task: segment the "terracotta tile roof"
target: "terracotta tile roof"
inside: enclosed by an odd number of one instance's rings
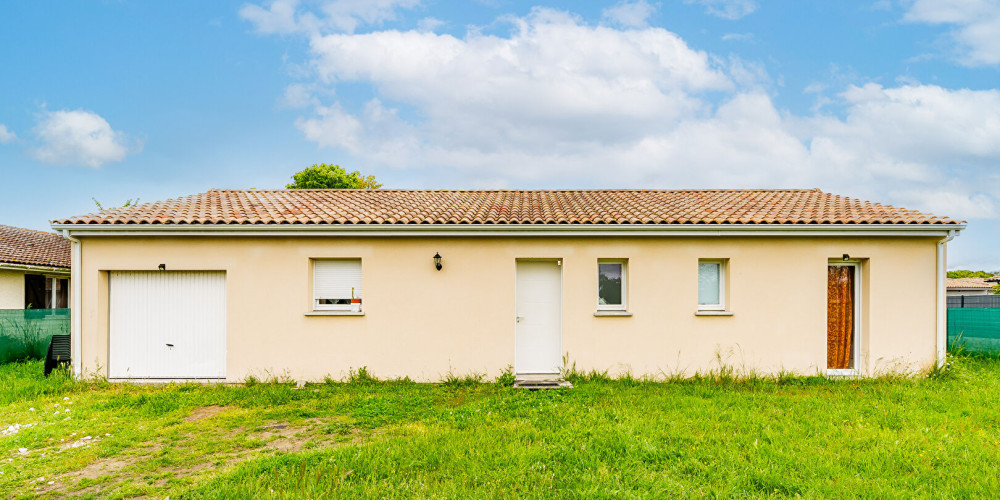
[[[985,281],[990,282],[997,283],[995,282],[1000,282],[1000,274],[987,278],[985,278]]]
[[[540,191],[496,190],[387,190],[212,190],[199,194],[53,221],[57,224],[626,224],[958,224],[953,219],[812,190],[562,190]]]
[[[946,278],[946,289],[991,289],[994,285],[993,283],[989,283],[983,278],[977,278],[972,277],[968,278]]]
[[[53,233],[0,225],[0,263],[20,264],[69,268],[71,264],[71,249],[69,241]]]

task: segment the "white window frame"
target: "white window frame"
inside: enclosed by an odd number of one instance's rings
[[[696,299],[699,302],[697,306],[699,311],[727,311],[726,296],[726,288],[728,269],[728,259],[711,258],[709,259],[698,259],[698,274]],[[719,264],[719,288],[718,292],[719,300],[719,304],[700,304],[700,300],[697,299],[700,295],[700,288],[701,284],[700,275],[700,268],[701,264]]]
[[[596,299],[598,311],[628,311],[628,296],[627,289],[628,280],[627,276],[628,272],[628,259],[598,259],[598,267],[596,275],[597,289]],[[622,304],[600,304],[600,264],[620,264],[622,277],[621,290]]]
[[[358,258],[316,258],[311,259],[312,267],[312,311],[333,311],[348,312],[352,311],[352,304],[319,304],[320,298],[316,297],[317,293],[316,289],[318,280],[317,273],[319,266],[318,264],[322,262],[356,262],[358,266],[359,281],[363,279],[362,259]],[[362,298],[360,290],[357,298]]]

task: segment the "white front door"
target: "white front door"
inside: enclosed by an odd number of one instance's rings
[[[225,378],[226,352],[226,277],[224,272],[178,271],[111,271],[110,275],[109,360],[109,378],[160,378],[177,379],[200,378]]]
[[[519,374],[559,374],[561,362],[561,267],[558,261],[517,260],[516,264],[515,372]]]

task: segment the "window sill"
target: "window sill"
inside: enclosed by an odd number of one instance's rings
[[[628,311],[612,310],[599,310],[594,313],[594,317],[630,317],[634,314]]]
[[[730,311],[718,310],[699,310],[695,312],[695,316],[733,316],[734,312]]]
[[[304,314],[306,316],[362,316],[366,315],[364,311],[357,312],[349,311],[311,311]]]

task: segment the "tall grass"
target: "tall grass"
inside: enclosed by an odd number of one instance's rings
[[[180,384],[157,386],[79,382],[64,376],[42,380],[40,362],[0,366],[0,422],[37,424],[3,440],[15,461],[0,463],[0,497],[44,497],[36,479],[55,480],[51,496],[224,498],[559,497],[959,497],[995,496],[1000,486],[995,464],[1000,463],[1000,413],[993,410],[1000,392],[1000,359],[952,355],[948,374],[921,378],[888,377],[871,380],[830,380],[820,377],[736,377],[726,370],[666,382],[569,371],[575,389],[532,392],[512,389],[504,383],[472,383],[478,375],[445,377],[440,385],[379,380],[365,369],[355,370],[347,379],[299,387],[274,380],[236,386]],[[302,448],[286,450],[269,448],[261,429],[286,425]],[[109,436],[87,448],[60,450],[60,440],[75,432]],[[78,471],[110,461],[129,464],[90,483],[79,480]],[[66,396],[74,403],[70,421],[52,413]],[[193,421],[188,417],[204,406],[216,408],[218,415]]]
[[[44,334],[40,323],[41,319],[21,317],[12,317],[8,316],[0,316],[0,364],[12,362],[43,359],[46,354],[50,335]]]

